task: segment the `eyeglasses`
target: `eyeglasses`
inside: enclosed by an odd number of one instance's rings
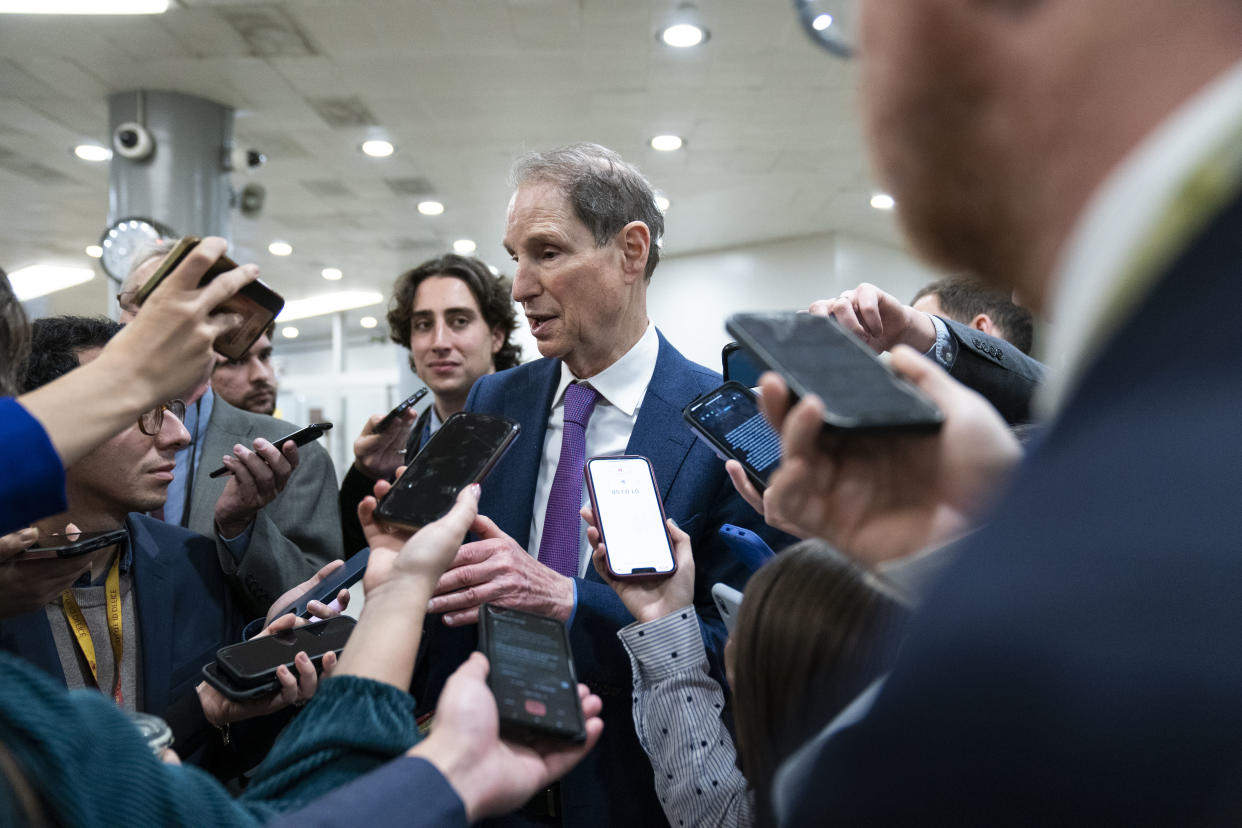
[[[186,412],[186,405],[184,401],[179,399],[174,399],[162,404],[157,407],[142,414],[138,420],[139,429],[143,434],[154,437],[160,433],[164,418],[164,411],[168,411],[180,421],[184,421]]]
[[[804,29],[814,42],[836,56],[849,59],[856,54],[859,10],[861,0],[794,0],[794,5]]]

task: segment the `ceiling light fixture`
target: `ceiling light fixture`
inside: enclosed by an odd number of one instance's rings
[[[475,252],[477,245],[473,240],[466,238],[455,240],[452,245],[455,252],[460,255],[467,256]]]
[[[0,14],[49,14],[106,15],[145,14],[162,14],[169,8],[169,0],[0,0]]]
[[[429,216],[436,216],[440,215],[444,212],[445,208],[441,202],[432,200],[418,202],[417,208],[419,213]]]
[[[653,149],[663,152],[671,152],[680,149],[684,144],[683,139],[676,135],[666,134],[668,135],[657,135],[651,139],[650,144]]]
[[[492,275],[497,277],[501,275],[500,270],[496,266],[488,264],[487,267],[489,271]]]
[[[300,333],[299,328],[292,326],[286,326],[281,329],[281,333],[284,338],[290,339],[294,339],[298,337]]]
[[[702,24],[701,16],[693,3],[686,2],[681,4],[667,20],[667,25],[657,34],[657,38],[667,45],[676,48],[690,48],[704,43],[709,37],[709,32]]]
[[[885,211],[894,209],[895,205],[895,200],[891,195],[884,193],[875,193],[870,200],[870,205],[875,209]]]
[[[331,267],[322,269],[321,275],[325,280],[336,281],[343,279],[343,272],[339,268]]]
[[[103,253],[103,248],[99,245],[89,245],[85,247],[85,253],[90,257],[98,259],[102,257]]]
[[[374,291],[343,291],[289,301],[286,303],[282,311],[277,317],[278,321],[285,322],[359,308],[381,303],[384,298],[381,293]]]
[[[665,195],[657,194],[654,199],[656,206],[662,213],[667,211],[671,205],[671,201]]]
[[[827,13],[821,13],[813,19],[811,25],[817,31],[824,31],[833,25],[834,19],[832,15]]]
[[[372,316],[365,316],[360,319],[360,326],[367,329],[372,329],[377,327],[378,323],[377,319]]]
[[[273,255],[282,257],[291,255],[293,251],[293,246],[286,242],[277,240],[269,244],[268,249],[269,253]]]
[[[96,163],[110,160],[112,154],[110,150],[105,147],[95,144],[81,144],[74,147],[73,152],[79,159],[90,162]]]
[[[18,300],[25,301],[42,296],[87,282],[94,278],[95,272],[93,268],[85,268],[51,265],[32,265],[15,271],[8,274],[10,284]]]
[[[394,145],[389,141],[377,139],[364,141],[361,145],[361,151],[368,156],[376,158],[383,158],[391,156],[395,151]]]

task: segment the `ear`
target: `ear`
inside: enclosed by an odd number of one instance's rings
[[[492,343],[491,352],[493,356],[499,352],[505,343],[505,334],[501,326],[498,325],[492,329]]]
[[[623,258],[623,268],[627,278],[627,284],[632,284],[635,280],[644,278],[650,247],[652,242],[649,227],[642,221],[632,221],[620,230],[617,236],[617,242]]]
[[[970,327],[991,336],[999,336],[995,325],[987,314],[981,313],[973,318],[970,323]]]

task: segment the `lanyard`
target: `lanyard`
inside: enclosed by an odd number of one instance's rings
[[[115,668],[115,677],[112,695],[118,705],[123,705],[123,694],[121,686],[121,668],[123,652],[122,615],[119,581],[120,554],[117,554],[106,580],[107,618]],[[63,611],[80,648],[88,663],[98,688],[99,678],[94,645],[86,620],[70,588],[62,593]]]

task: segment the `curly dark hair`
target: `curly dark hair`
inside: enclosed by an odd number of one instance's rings
[[[14,396],[20,391],[20,382],[30,350],[30,327],[28,319],[20,302],[13,291],[5,272],[0,268],[0,396]]]
[[[58,316],[36,320],[31,327],[31,355],[27,363],[23,385],[25,391],[32,391],[68,373],[80,365],[79,352],[104,346],[122,329],[120,324],[104,317]]]
[[[414,297],[418,287],[425,279],[436,276],[457,278],[464,282],[471,291],[490,330],[500,329],[504,335],[504,345],[492,356],[495,370],[500,371],[517,366],[521,360],[521,347],[510,339],[517,326],[517,314],[511,299],[511,281],[503,275],[493,276],[485,263],[475,258],[450,253],[424,262],[399,276],[394,285],[387,316],[391,341],[409,348]]]

